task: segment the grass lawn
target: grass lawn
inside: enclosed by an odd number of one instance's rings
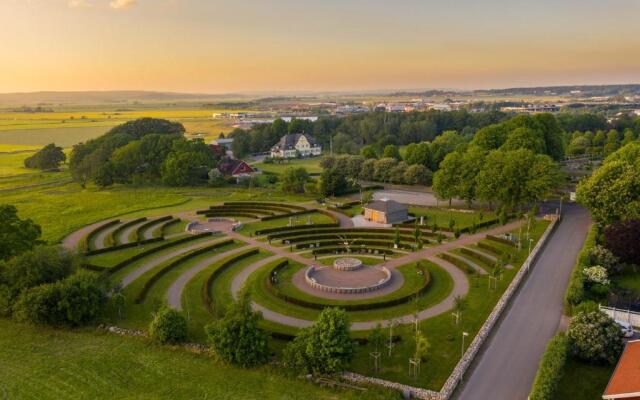
[[[487,211],[463,210],[465,211],[449,209],[441,207],[418,207],[414,206],[409,208],[409,212],[415,215],[419,220],[421,216],[425,216],[425,224],[431,226],[435,222],[438,227],[449,228],[449,222],[452,218],[455,222],[455,227],[460,229],[471,226],[474,222],[477,223],[496,218],[495,214]]]
[[[617,275],[612,275],[612,280],[614,285],[621,288],[638,292],[640,292],[640,268],[637,266],[631,266],[626,266],[622,273]]]
[[[453,287],[453,282],[449,274],[437,265],[424,261],[423,265],[427,266],[432,278],[429,289],[426,293],[419,297],[417,303],[414,301],[404,304],[377,310],[358,311],[348,312],[351,321],[363,321],[392,318],[413,313],[416,308],[424,309],[440,302],[449,294]],[[274,311],[298,318],[309,320],[315,319],[321,311],[299,306],[285,301],[271,294],[266,287],[268,275],[270,268],[266,266],[251,275],[247,282],[254,301]],[[369,302],[374,300],[369,299],[357,302]],[[377,300],[388,297],[384,296],[376,299]],[[395,297],[395,293],[388,295]],[[326,302],[330,300],[322,299]],[[408,270],[411,271],[411,265]]]
[[[301,167],[306,169],[308,173],[313,174],[322,172],[322,168],[320,166],[320,162],[322,159],[322,157],[313,157],[315,158],[295,159],[290,160],[282,163],[276,163],[268,164],[263,162],[251,165],[265,172],[276,174],[280,174],[288,167]]]
[[[335,221],[327,215],[315,212],[307,214],[291,217],[286,217],[278,218],[266,221],[262,221],[245,224],[238,232],[249,236],[253,236],[257,230],[288,226],[290,219],[293,221],[294,226],[304,225],[308,222],[310,217],[313,224],[319,224],[332,223]]]
[[[608,382],[615,368],[615,365],[593,365],[574,360],[570,358],[564,368],[564,374],[560,382],[556,393],[554,399],[559,400],[600,400]]]
[[[253,399],[260,400],[327,399],[390,399],[399,398],[398,393],[371,388],[365,392],[337,390],[322,388],[306,381],[283,376],[278,368],[268,366],[249,370],[236,368],[216,361],[209,356],[193,354],[178,348],[156,345],[143,338],[121,337],[95,330],[70,331],[28,326],[0,319],[0,380],[4,397],[10,399],[118,399]]]

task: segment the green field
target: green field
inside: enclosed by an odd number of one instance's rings
[[[556,400],[600,400],[608,382],[614,370],[615,366],[611,365],[593,365],[574,360],[570,358],[564,368],[564,375],[560,382],[554,398]]]
[[[306,169],[308,173],[313,174],[318,174],[322,172],[322,168],[320,166],[320,162],[322,159],[322,157],[313,157],[315,158],[297,159],[293,159],[279,163],[274,163],[268,164],[263,162],[251,165],[265,172],[277,174],[281,174],[287,167],[302,167]]]
[[[145,339],[121,337],[95,330],[71,331],[27,326],[0,319],[0,386],[3,398],[12,399],[125,399],[254,399],[259,400],[328,399],[390,399],[399,398],[397,393],[371,388],[365,392],[326,389],[304,380],[282,376],[278,367],[264,367],[250,370],[240,369],[217,362],[209,356],[189,353],[182,349],[155,345]]]

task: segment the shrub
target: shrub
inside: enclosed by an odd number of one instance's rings
[[[529,400],[553,400],[559,383],[562,378],[569,351],[569,345],[567,337],[562,332],[552,338],[548,344],[539,366],[529,398]]]
[[[606,248],[600,245],[596,245],[588,250],[588,265],[596,266],[595,265],[603,267],[607,273],[613,273],[620,272],[620,263],[618,258],[610,251]]]
[[[607,271],[604,267],[597,265],[594,266],[585,268],[584,267],[583,272],[585,278],[588,282],[603,285],[609,285],[610,281],[609,280]]]
[[[258,325],[262,319],[261,313],[252,311],[250,298],[247,292],[243,292],[238,301],[233,303],[223,318],[205,327],[205,331],[209,339],[212,351],[216,353],[224,361],[244,367],[252,367],[266,363],[269,359],[268,336],[263,330],[259,329]]]
[[[168,307],[162,307],[155,315],[148,328],[149,334],[153,339],[163,344],[173,344],[185,341],[187,337],[187,322],[183,314],[178,311]]]
[[[23,220],[18,217],[16,206],[6,204],[0,206],[0,260],[7,260],[23,252],[31,249],[36,245],[40,243],[39,239],[41,235],[41,227],[29,219]]]
[[[593,312],[582,312],[577,314],[572,320],[567,331],[567,335],[570,345],[571,354],[581,360],[593,363],[603,363],[614,364],[617,360],[623,348],[623,335],[619,326],[607,315],[598,311]]]
[[[350,324],[346,312],[338,308],[326,308],[320,314],[317,321],[310,327],[302,329],[293,341],[284,350],[284,361],[287,366],[296,370],[301,370],[309,373],[334,374],[342,372],[349,364],[355,352],[355,344],[350,337]]]
[[[640,265],[640,246],[638,246],[638,239],[640,236],[640,220],[636,219],[615,223],[610,225],[605,229],[604,242],[607,249],[608,249],[623,262]]]
[[[589,232],[582,249],[578,256],[576,263],[572,271],[566,293],[565,294],[565,311],[568,315],[572,315],[572,308],[576,306],[585,299],[585,286],[583,270],[588,262],[589,252],[596,242],[596,229],[594,225]]]

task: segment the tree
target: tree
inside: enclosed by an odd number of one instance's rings
[[[391,181],[391,175],[393,168],[399,163],[395,158],[382,158],[376,161],[374,165],[374,172],[373,177],[375,181],[382,182],[387,182]]]
[[[299,167],[287,167],[284,171],[281,179],[282,185],[282,191],[289,193],[304,193],[304,187],[309,177],[309,176],[305,168]]]
[[[421,164],[415,164],[407,167],[404,176],[404,183],[412,185],[421,185],[430,186],[432,183],[432,178],[433,174],[428,168]]]
[[[440,164],[440,169],[433,175],[433,190],[440,199],[449,199],[449,206],[451,206],[452,198],[457,195],[461,177],[459,173],[462,167],[462,155],[458,152],[453,152],[448,154]]]
[[[366,145],[361,148],[360,153],[361,155],[367,159],[377,159],[377,153],[373,145]]]
[[[397,160],[401,160],[401,158],[399,150],[397,146],[391,144],[386,146],[385,146],[382,157],[385,158],[393,158]]]
[[[375,167],[377,160],[375,159],[367,159],[362,164],[360,173],[359,178],[366,181],[370,181],[374,180],[375,168]]]
[[[423,361],[425,361],[429,353],[429,349],[431,346],[427,339],[422,333],[418,332],[415,336],[415,347],[414,358]]]
[[[231,147],[234,157],[241,159],[245,157],[251,153],[251,137],[248,132],[238,128],[235,128],[229,135],[230,138],[234,138]]]
[[[173,143],[172,151],[165,160],[162,165],[162,182],[170,186],[186,186],[207,179],[208,171],[215,165],[215,159],[211,150],[202,140],[195,140],[193,141],[177,141]]]
[[[332,196],[336,196],[344,193],[347,188],[347,183],[345,175],[342,172],[335,168],[326,169],[321,173],[319,183],[319,193],[324,197]]]
[[[208,182],[209,186],[214,187],[219,187],[224,186],[226,182],[223,174],[216,168],[212,168],[208,173]]]
[[[47,145],[33,155],[24,160],[24,164],[26,168],[31,168],[43,170],[57,170],[61,164],[66,160],[66,156],[61,147],[58,147],[53,143]]]
[[[244,367],[254,367],[265,363],[269,360],[268,335],[262,330],[258,326],[262,318],[262,314],[251,309],[251,300],[248,292],[243,291],[237,301],[233,302],[223,318],[205,327],[205,331],[209,339],[211,348],[223,361]]]
[[[168,121],[164,119],[150,118],[146,117],[126,122],[113,128],[105,134],[108,135],[124,134],[129,136],[133,139],[139,139],[146,135],[152,134],[176,135],[181,136],[185,133],[185,128],[181,123]]]
[[[617,222],[607,226],[605,230],[605,238],[604,243],[607,249],[611,250],[614,256],[618,257],[622,262],[640,265],[640,246],[638,246],[638,239],[640,236],[640,220],[634,219],[620,222]]]
[[[577,186],[577,201],[587,207],[595,221],[601,224],[609,224],[614,222],[640,218],[640,143],[634,142],[624,147],[607,157],[601,166],[587,179],[582,180]]]
[[[39,241],[41,234],[41,228],[30,219],[23,220],[18,217],[16,207],[12,205],[4,204],[0,206],[0,260],[6,260],[25,251],[32,249]]]
[[[389,173],[388,177],[390,182],[396,184],[401,184],[405,183],[404,178],[407,167],[406,163],[402,161],[401,161],[389,171]]]
[[[324,308],[317,320],[312,326],[302,329],[291,343],[285,348],[284,355],[285,365],[291,368],[309,373],[330,374],[340,373],[346,369],[352,359],[355,352],[355,346],[350,337],[350,323],[344,310],[337,308]]]
[[[567,333],[570,349],[572,355],[584,361],[595,363],[603,363],[614,364],[618,359],[623,347],[623,335],[619,326],[609,317],[605,314],[599,311],[592,312],[583,312],[575,315],[569,325]]]
[[[162,344],[174,344],[184,342],[187,338],[187,322],[183,314],[176,310],[165,306],[155,313],[154,317],[149,326],[148,330],[150,337]]]
[[[372,348],[375,352],[379,352],[380,348],[384,345],[385,339],[385,335],[383,331],[380,322],[370,331],[368,338],[368,342]]]
[[[509,132],[507,139],[500,149],[507,150],[528,149],[536,153],[545,153],[546,149],[543,134],[538,130],[522,127]]]
[[[456,318],[456,325],[458,325],[463,311],[467,308],[467,303],[465,298],[460,295],[459,295],[454,298],[454,314]]]

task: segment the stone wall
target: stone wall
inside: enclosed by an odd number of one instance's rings
[[[405,393],[410,393],[414,397],[427,400],[446,400],[450,398],[480,349],[485,340],[489,337],[493,328],[498,321],[509,302],[523,281],[545,245],[548,238],[556,227],[558,220],[553,219],[528,257],[523,264],[510,284],[507,288],[479,331],[439,392],[409,386],[381,379],[364,376],[348,372],[344,374],[344,378],[356,382],[365,382],[399,390]]]

